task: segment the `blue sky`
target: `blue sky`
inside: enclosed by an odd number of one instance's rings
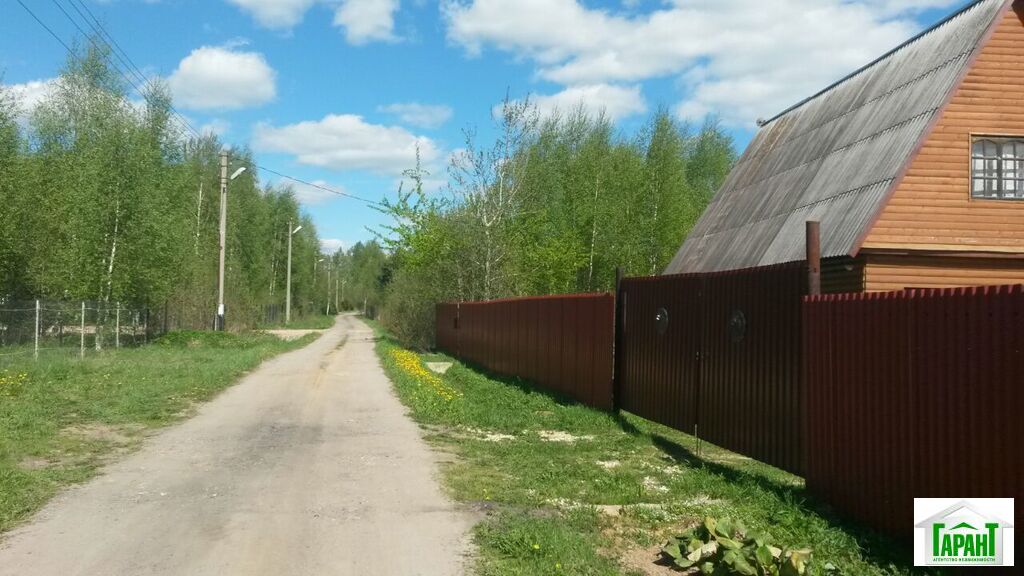
[[[176,107],[197,129],[217,131],[229,144],[251,146],[263,166],[374,200],[395,192],[402,170],[410,166],[416,145],[420,146],[435,186],[443,185],[445,160],[462,146],[462,128],[477,127],[482,138],[490,134],[491,111],[508,89],[516,99],[531,93],[543,112],[583,104],[592,110],[605,109],[624,133],[634,132],[652,111],[663,106],[684,121],[698,124],[708,113],[718,116],[741,148],[750,140],[757,117],[768,117],[839,78],[967,3],[963,0],[460,0],[438,2],[421,0],[21,0],[68,44],[82,35],[57,6],[61,5],[82,28],[89,29],[78,13],[84,3],[147,76],[165,78],[175,95]],[[66,59],[65,50],[13,0],[6,0],[0,22],[0,73],[28,107],[43,93]],[[367,239],[384,217],[362,203],[301,185],[297,193],[330,247]]]

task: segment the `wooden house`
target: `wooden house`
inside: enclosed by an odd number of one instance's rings
[[[765,122],[668,267],[666,274],[724,271],[783,263],[805,259],[805,221],[820,220],[824,289],[831,292],[1024,283],[1024,0],[979,0],[831,86]]]

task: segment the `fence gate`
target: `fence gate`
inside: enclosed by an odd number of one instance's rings
[[[623,279],[620,292],[621,320],[617,352],[617,403],[620,408],[680,430],[691,433],[720,446],[799,474],[803,473],[803,397],[801,299],[807,287],[803,263],[715,274],[661,276]]]

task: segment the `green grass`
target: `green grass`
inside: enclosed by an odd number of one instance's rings
[[[294,318],[287,325],[283,322],[259,326],[260,330],[269,329],[329,329],[334,325],[336,316],[332,315],[324,315],[309,315],[299,318]]]
[[[315,335],[287,343],[270,335],[199,332],[170,333],[147,347],[91,353],[83,360],[62,350],[43,355],[37,363],[28,356],[0,357],[0,531],[7,530],[43,505],[62,487],[89,479],[103,463],[134,448],[147,431],[189,416],[196,404],[209,399],[270,356],[308,344]]]
[[[800,477],[702,442],[699,452],[695,438],[624,412],[619,415],[594,410],[537,390],[519,380],[493,377],[456,361],[442,381],[462,394],[454,400],[443,400],[394,361],[397,344],[382,333],[377,350],[399,394],[436,449],[456,454],[454,462],[444,466],[444,482],[455,499],[489,512],[477,529],[478,573],[490,576],[526,574],[642,574],[645,562],[631,559],[650,557],[672,532],[689,527],[705,516],[737,518],[781,547],[811,547],[818,562],[831,561],[849,576],[927,574],[913,568],[911,550],[836,518],[807,495]],[[572,435],[574,442],[549,441],[554,432]]]

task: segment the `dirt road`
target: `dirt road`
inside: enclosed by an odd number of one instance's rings
[[[372,332],[355,317],[341,317],[337,325],[308,347],[273,359],[200,410],[198,416],[147,440],[141,451],[107,468],[101,476],[56,498],[30,522],[0,540],[0,575],[36,576],[245,575],[312,575],[395,576],[462,574],[471,517],[458,511],[442,494],[436,482],[436,461],[394,395],[373,351]]]

